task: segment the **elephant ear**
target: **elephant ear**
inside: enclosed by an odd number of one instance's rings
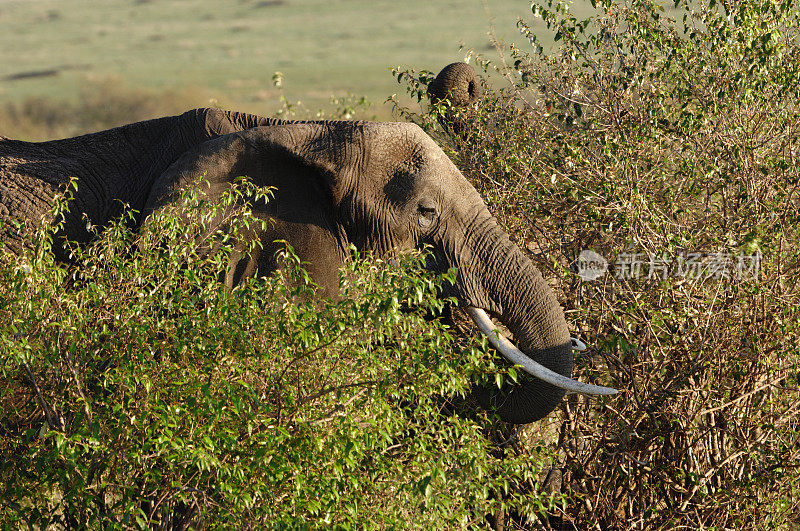
[[[364,124],[357,122],[306,122],[258,127],[222,136],[202,143],[183,154],[154,182],[145,209],[145,215],[175,199],[177,191],[203,178],[210,183],[210,195],[217,195],[236,178],[247,175],[258,186],[274,186],[294,176],[313,178],[328,189],[336,204],[341,201],[354,174],[353,168],[364,156]]]
[[[243,162],[255,165],[264,170],[263,164],[287,164],[314,170],[316,175],[326,183],[336,204],[340,203],[355,177],[355,169],[364,158],[366,152],[365,130],[369,125],[360,122],[326,121],[282,125],[246,131],[238,134],[246,147],[243,158]],[[246,173],[242,174],[255,175],[259,173]]]
[[[236,255],[225,281],[230,287],[244,276],[267,273],[282,267],[274,254],[283,248],[282,242],[288,242],[302,261],[309,262],[306,270],[327,296],[335,297],[338,292],[338,268],[346,257],[341,242],[343,228],[340,218],[343,203],[352,204],[352,187],[366,154],[363,124],[349,122],[317,122],[266,126],[233,133],[205,142],[185,153],[160,176],[152,190],[143,213],[147,221],[153,212],[180,203],[182,190],[198,185],[198,180],[204,181],[200,189],[205,197],[213,201],[221,197],[237,178],[245,176],[255,185],[274,187],[273,198],[266,203],[253,204],[253,215],[271,221],[263,227],[254,227],[253,236],[261,241],[263,248],[248,255]],[[211,222],[211,231],[224,221],[222,215]]]

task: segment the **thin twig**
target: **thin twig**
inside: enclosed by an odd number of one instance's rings
[[[49,406],[43,395],[42,391],[31,370],[27,362],[21,362],[37,394],[38,400],[45,414],[46,421],[50,427],[60,430],[61,426],[59,418],[53,410]]]

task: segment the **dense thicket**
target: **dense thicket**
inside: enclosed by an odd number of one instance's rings
[[[579,361],[579,376],[610,375],[608,383],[623,390],[619,397],[601,402],[571,398],[564,406],[558,440],[564,499],[551,518],[569,528],[625,529],[779,527],[797,525],[800,473],[798,365],[800,250],[800,168],[800,56],[797,2],[768,0],[676,2],[665,7],[650,1],[613,2],[597,1],[598,16],[584,21],[571,16],[566,2],[533,2],[533,16],[542,20],[557,43],[552,49],[542,45],[545,36],[520,22],[531,43],[531,50],[498,47],[498,57],[476,57],[476,63],[496,81],[477,108],[453,112],[441,107],[423,116],[406,113],[436,136],[478,188],[507,227],[549,277],[556,279],[569,320],[592,348]],[[608,259],[608,272],[593,281],[582,281],[586,249]],[[419,91],[432,79],[429,72],[398,71],[411,91]]]
[[[0,382],[0,450],[0,525],[48,527],[298,527],[401,527],[410,521],[421,527],[473,527],[504,506],[529,514],[551,502],[549,495],[533,499],[511,485],[531,485],[544,458],[502,458],[486,432],[486,418],[452,413],[472,381],[491,374],[494,362],[482,349],[458,346],[442,325],[422,318],[443,308],[434,293],[443,280],[422,275],[418,256],[397,257],[390,268],[383,260],[357,258],[342,277],[342,301],[318,301],[300,264],[287,248],[284,276],[248,281],[229,291],[220,283],[233,248],[240,252],[243,235],[258,220],[249,214],[248,203],[270,193],[241,183],[219,203],[209,204],[197,190],[186,194],[187,213],[165,211],[150,219],[145,229],[133,234],[124,220],[105,230],[89,248],[74,248],[74,265],[55,265],[49,251],[52,228],[39,229],[34,246],[20,256],[6,256],[0,267]],[[207,230],[224,215],[224,233]]]

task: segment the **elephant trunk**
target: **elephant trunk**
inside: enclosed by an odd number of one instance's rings
[[[437,76],[430,84],[428,88],[428,95],[432,103],[437,104],[447,99],[453,107],[464,107],[474,104],[480,97],[481,89],[478,76],[471,66],[462,62],[450,64],[443,68]]]
[[[509,329],[522,352],[529,358],[561,376],[569,379],[573,365],[573,354],[567,325],[563,311],[551,289],[535,266],[508,237],[493,218],[487,216],[482,224],[484,228],[474,231],[474,256],[461,268],[466,268],[461,279],[466,290],[459,298],[471,306],[485,309],[497,315],[499,320]],[[500,389],[491,384],[474,390],[480,404],[496,412],[505,421],[518,424],[528,423],[543,418],[557,406],[565,394],[565,389],[521,372],[516,383],[509,382]]]
[[[525,263],[516,278],[523,280],[514,284],[512,276],[507,289],[514,301],[498,318],[513,335],[520,350],[533,360],[554,372],[567,378],[571,376],[573,365],[573,354],[567,325],[563,312],[552,291],[533,264],[523,256]],[[509,390],[494,389],[488,395],[489,406],[495,408],[502,419],[515,424],[523,424],[541,419],[557,407],[565,394],[565,389],[523,373]],[[517,248],[516,253],[522,254]]]

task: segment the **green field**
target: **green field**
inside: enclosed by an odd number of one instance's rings
[[[270,115],[279,107],[279,94],[271,79],[276,71],[283,72],[285,97],[291,101],[301,101],[311,111],[330,106],[330,96],[366,96],[374,105],[370,112],[381,118],[390,117],[389,107],[381,105],[392,93],[404,91],[391,75],[391,67],[402,65],[436,71],[447,63],[464,59],[469,48],[484,54],[492,49],[488,35],[493,21],[497,38],[506,42],[523,42],[515,26],[518,18],[532,19],[529,2],[523,0],[411,1],[401,2],[362,0],[244,0],[222,3],[210,0],[0,0],[0,105],[33,97],[75,101],[82,86],[114,79],[133,89],[184,91],[187,105],[207,105],[213,98],[219,105]]]

